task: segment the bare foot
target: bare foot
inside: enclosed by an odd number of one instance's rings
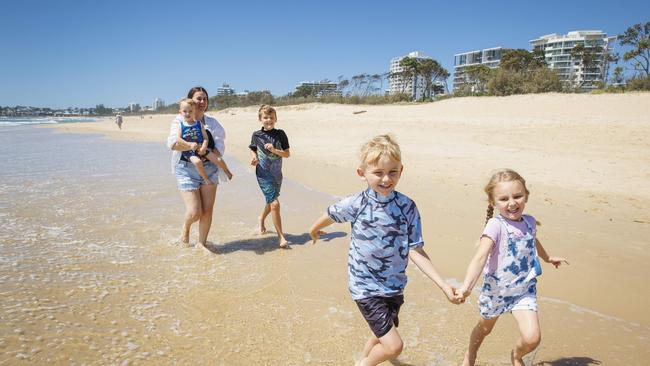
[[[189,242],[189,237],[183,237],[183,236],[179,239],[180,245],[183,248],[189,248],[191,246]]]
[[[283,239],[280,240],[279,247],[283,249],[285,249],[289,248],[289,244],[287,240],[283,238]]]
[[[264,234],[268,231],[267,230],[265,226],[264,220],[262,220],[262,217],[260,217],[258,218],[259,222],[259,232],[260,234]]]
[[[522,358],[520,357],[515,357],[514,350],[512,350],[511,353],[511,361],[513,366],[525,366],[525,364]]]
[[[474,366],[475,362],[475,358],[473,359],[470,358],[469,353],[470,352],[466,352],[464,358],[463,363],[462,361],[462,366]]]
[[[202,243],[197,243],[197,245],[202,252],[206,254],[213,254],[209,247],[207,243],[206,244]]]

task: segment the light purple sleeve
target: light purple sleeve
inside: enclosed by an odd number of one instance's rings
[[[501,236],[502,226],[497,218],[491,218],[487,223],[482,233],[481,237],[486,236],[490,238],[497,246],[500,242]]]

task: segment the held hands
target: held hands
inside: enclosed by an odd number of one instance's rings
[[[445,285],[442,289],[446,296],[450,302],[457,305],[462,303],[465,301],[465,297],[460,293],[459,294],[459,290],[449,285]]]
[[[199,147],[198,143],[194,142],[190,142],[192,143],[189,143],[190,151],[196,151]]]
[[[202,145],[200,148],[199,146],[198,152],[197,150],[198,155],[202,156],[206,155],[207,151],[207,146],[205,149]]]
[[[569,265],[569,263],[565,258],[561,257],[550,257],[545,261],[555,266],[555,268],[559,268],[559,267],[563,262],[567,265]]]

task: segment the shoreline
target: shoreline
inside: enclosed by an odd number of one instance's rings
[[[355,174],[356,150],[365,139],[382,132],[393,132],[402,148],[405,171],[398,189],[415,200],[422,214],[425,239],[432,257],[442,272],[456,278],[462,278],[466,266],[473,253],[473,243],[484,219],[485,201],[482,186],[492,168],[508,166],[520,171],[530,185],[531,195],[528,211],[543,223],[539,233],[548,251],[570,258],[571,265],[558,271],[548,267],[540,284],[541,294],[633,322],[650,325],[650,316],[645,311],[650,301],[643,293],[628,294],[627,288],[645,288],[643,280],[650,272],[644,264],[650,257],[646,252],[650,235],[650,190],[645,181],[650,174],[650,156],[637,151],[650,151],[650,112],[650,92],[631,95],[530,95],[507,97],[456,98],[426,105],[363,106],[367,113],[352,114],[360,106],[312,104],[278,108],[278,128],[287,131],[293,156],[284,162],[284,176],[309,188],[336,196],[344,196],[363,189],[363,184]],[[127,118],[120,132],[111,121],[85,124],[42,126],[64,132],[97,133],[122,140],[164,143],[173,115],[161,115],[151,119]],[[226,153],[241,162],[247,162],[250,133],[258,127],[255,106],[211,112],[227,130]],[[598,294],[605,287],[612,299],[600,299]],[[505,141],[515,141],[511,146],[493,140],[494,134]],[[613,299],[627,297],[630,302],[622,305]],[[566,284],[568,280],[581,288],[581,292]],[[620,243],[615,253],[611,243]],[[530,149],[521,149],[525,142]]]

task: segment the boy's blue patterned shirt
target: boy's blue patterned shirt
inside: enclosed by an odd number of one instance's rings
[[[408,251],[423,246],[420,214],[413,200],[398,192],[392,192],[387,198],[369,188],[367,190],[345,198],[327,208],[329,217],[336,222],[351,222],[351,241],[348,258],[349,289],[353,299],[357,300],[374,296],[390,297],[402,294],[407,281],[405,272],[408,261]]]

